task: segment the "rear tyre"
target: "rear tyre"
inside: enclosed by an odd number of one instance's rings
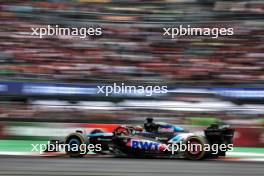
[[[204,159],[207,154],[207,153],[204,149],[206,143],[207,145],[206,139],[202,137],[196,136],[191,136],[185,140],[185,143],[187,147],[184,154],[185,158],[192,160],[199,160]]]

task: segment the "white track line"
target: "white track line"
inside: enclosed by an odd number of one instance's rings
[[[228,160],[233,161],[231,160],[238,161],[257,161],[264,162],[264,155],[264,154],[256,153],[237,152],[228,152],[227,157],[223,158],[223,160]],[[58,153],[60,152],[54,153],[44,153],[42,154],[34,152],[16,152],[4,151],[0,151],[0,155],[18,156],[41,156],[46,157],[53,156],[57,156],[66,155],[63,153]],[[251,158],[249,158],[238,158],[242,156],[246,156]],[[230,158],[228,157],[232,157],[233,156],[237,158]],[[263,158],[254,158],[255,157],[263,157]],[[254,157],[252,158],[250,157]]]
[[[241,156],[245,156],[258,157],[264,157],[264,153],[257,153],[243,152],[227,152],[227,156],[239,156],[237,157]]]
[[[4,151],[0,151],[0,155],[5,155],[20,156],[38,156],[39,154],[38,153],[28,152],[16,152]]]

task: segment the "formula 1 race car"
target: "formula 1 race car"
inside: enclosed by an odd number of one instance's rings
[[[225,156],[226,152],[233,147],[232,141],[234,134],[234,129],[227,126],[214,124],[205,129],[203,134],[194,134],[176,125],[165,123],[157,123],[158,126],[158,130],[153,132],[148,132],[139,126],[121,125],[115,129],[112,133],[106,133],[99,129],[96,129],[87,134],[83,131],[79,130],[68,135],[63,143],[68,145],[65,149],[68,156],[75,157],[82,157],[86,155],[88,151],[86,146],[91,145],[95,147],[101,146],[96,150],[92,151],[98,154],[109,154],[117,156],[134,157],[157,157],[180,158],[184,158],[193,160],[197,160],[209,158],[216,158],[220,156]],[[49,145],[56,142],[56,140],[52,140]],[[76,150],[76,146],[80,147]],[[83,152],[83,148],[85,148],[85,152]]]

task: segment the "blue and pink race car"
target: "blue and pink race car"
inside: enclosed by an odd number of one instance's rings
[[[108,154],[116,156],[133,157],[143,157],[154,158],[158,157],[177,158],[182,158],[194,160],[198,160],[210,158],[217,158],[220,156],[225,156],[226,152],[233,147],[232,141],[234,134],[234,129],[224,125],[213,124],[204,130],[204,134],[196,134],[186,130],[176,125],[161,122],[155,124],[157,128],[153,131],[147,130],[140,126],[124,125],[119,126],[111,133],[104,132],[100,129],[96,129],[89,133],[88,134],[81,130],[77,130],[77,131],[68,135],[65,140],[58,143],[67,145],[65,149],[67,155],[71,157],[84,157],[89,151],[86,146],[93,146],[97,149],[92,152],[103,155]],[[51,145],[59,141],[57,140],[53,140],[47,145]]]

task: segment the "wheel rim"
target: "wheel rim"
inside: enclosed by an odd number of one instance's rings
[[[187,151],[186,149],[185,154],[188,159],[197,160],[201,159],[205,156],[204,145],[205,144],[203,140],[204,139],[202,139],[198,137],[192,137],[186,140],[188,141],[186,141],[187,147]],[[196,147],[194,146],[198,144],[198,145],[200,146]],[[191,146],[192,144],[194,147],[193,149]],[[192,150],[189,150],[190,149]]]
[[[75,147],[75,149],[77,145],[79,148],[80,145],[80,141],[78,139],[74,138],[72,139],[70,139],[68,145],[69,143],[69,148],[71,152],[78,152],[79,149],[77,151],[72,149]]]
[[[188,152],[192,155],[199,155],[202,151],[201,146],[202,148],[202,144],[198,141],[196,140],[192,140],[192,142],[191,140],[189,144],[191,149],[192,150],[188,150]],[[199,147],[196,147],[197,146]]]

